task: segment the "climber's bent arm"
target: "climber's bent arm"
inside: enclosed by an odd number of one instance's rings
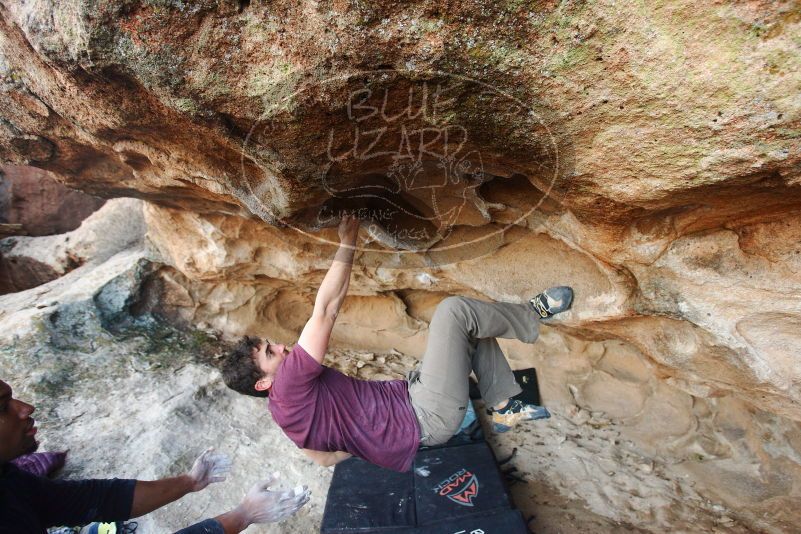
[[[308,449],[302,449],[303,452],[317,464],[324,467],[332,466],[352,456],[351,454],[343,451],[327,452]]]

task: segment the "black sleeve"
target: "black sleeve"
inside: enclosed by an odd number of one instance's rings
[[[222,525],[215,519],[207,519],[203,521],[195,524],[176,532],[175,534],[225,534]]]
[[[119,479],[61,480],[52,480],[36,477],[38,485],[37,492],[37,514],[45,526],[71,526],[84,525],[93,521],[106,522],[123,521],[130,518],[136,481]]]

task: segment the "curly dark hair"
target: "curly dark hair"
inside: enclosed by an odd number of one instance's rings
[[[244,336],[227,356],[223,362],[221,371],[224,382],[230,388],[240,393],[256,397],[269,397],[269,391],[259,391],[255,389],[255,384],[263,375],[253,358],[253,349],[257,349],[262,340],[255,336]]]

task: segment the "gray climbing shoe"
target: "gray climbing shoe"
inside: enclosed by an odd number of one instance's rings
[[[542,319],[549,318],[558,313],[568,310],[572,304],[573,296],[573,292],[571,288],[567,286],[558,286],[549,288],[529,300],[529,304]]]
[[[497,433],[506,433],[519,423],[525,421],[543,419],[552,417],[545,407],[533,404],[525,403],[520,400],[515,399],[511,399],[504,408],[497,410],[493,409],[491,412],[491,420],[493,424],[493,430]]]

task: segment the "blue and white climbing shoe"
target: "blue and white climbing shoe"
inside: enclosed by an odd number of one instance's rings
[[[545,290],[528,301],[530,305],[543,319],[551,317],[558,313],[563,312],[569,309],[572,303],[573,297],[573,290],[567,286],[556,286]]]
[[[492,409],[491,418],[493,425],[493,430],[497,433],[503,433],[509,431],[520,422],[525,421],[550,418],[551,415],[545,407],[534,404],[525,403],[520,400],[511,399],[503,409]]]

